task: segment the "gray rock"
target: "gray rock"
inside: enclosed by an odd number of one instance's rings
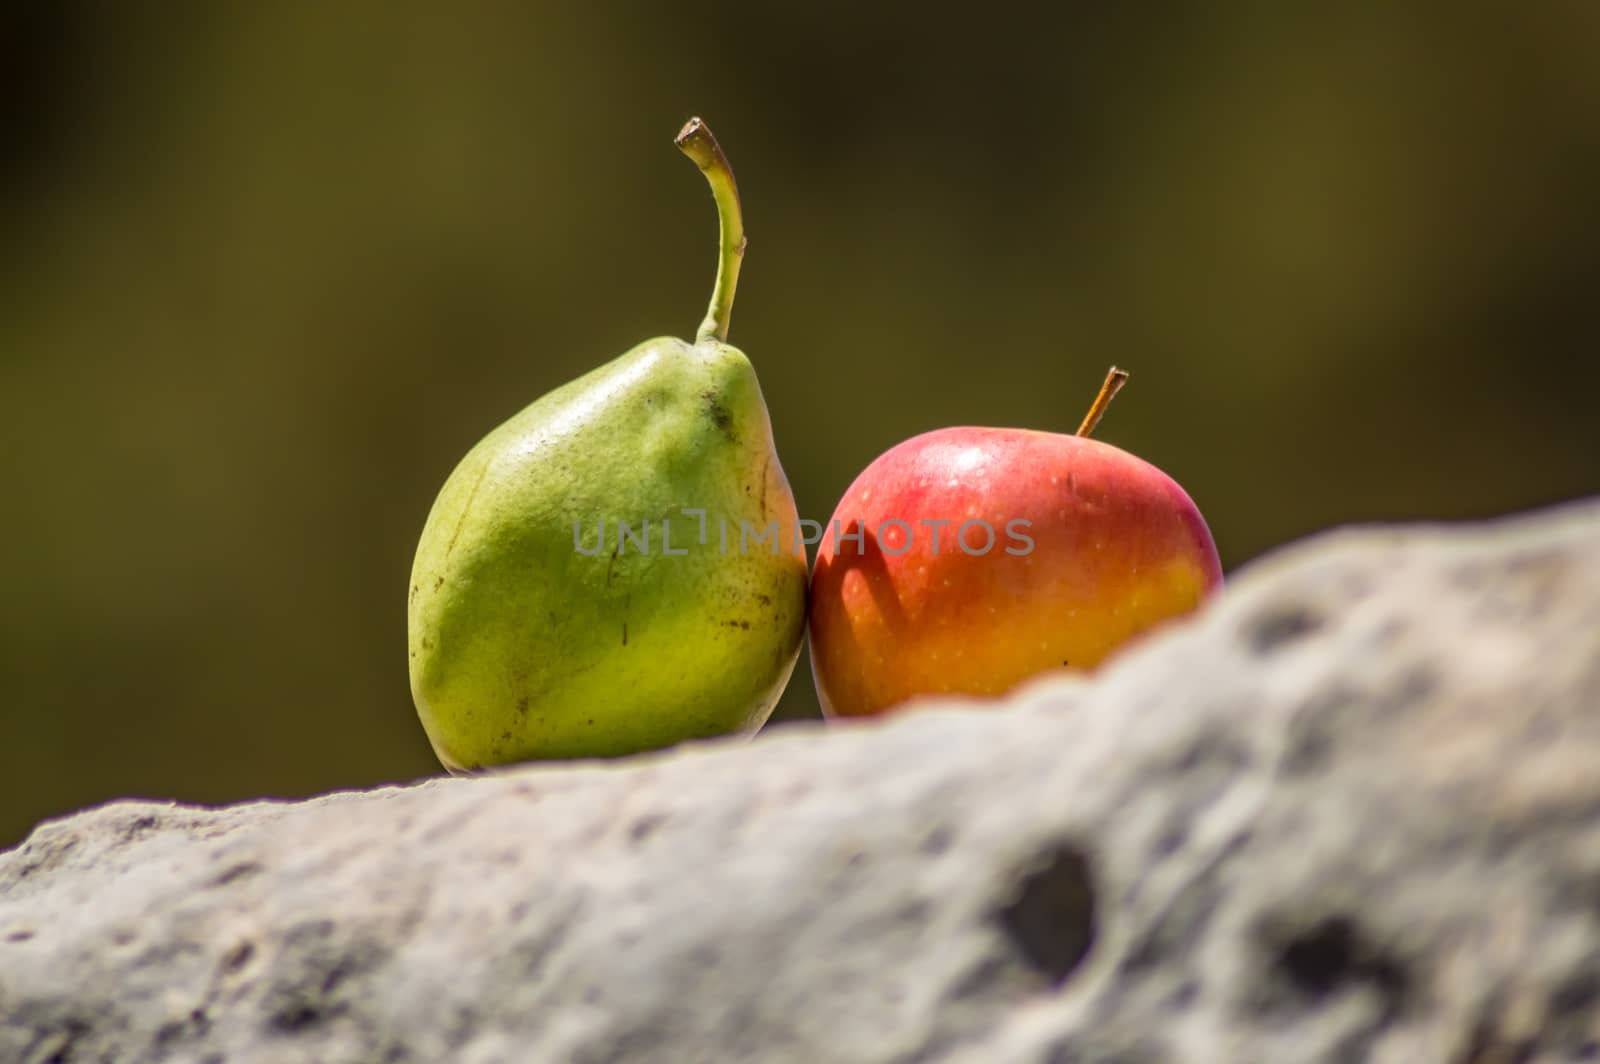
[[[1600,1059],[1600,507],[1592,503],[1471,529],[1365,530],[1330,534],[1253,566],[1200,618],[1150,639],[1090,681],[1041,680],[997,708],[948,703],[872,725],[785,729],[747,744],[705,744],[623,764],[576,766],[215,810],[123,801],[43,826],[0,860],[0,1061],[692,1061],[1211,1062],[1373,1061],[1472,1064]]]

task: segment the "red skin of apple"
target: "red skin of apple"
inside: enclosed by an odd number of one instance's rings
[[[810,634],[813,671],[823,710],[830,718],[880,714],[922,694],[996,695],[1045,670],[1092,668],[1129,640],[1200,605],[1223,581],[1212,536],[1193,501],[1171,477],[1135,455],[1090,438],[1022,429],[959,427],[930,432],[905,441],[878,457],[850,486],[823,535],[811,583]],[[994,544],[986,554],[967,554],[955,540],[963,521],[982,520],[995,530]],[[988,534],[974,524],[964,540],[972,551],[982,550]],[[946,519],[936,550],[928,521]],[[835,535],[839,532],[864,531],[863,544]],[[903,528],[882,523],[894,518],[911,526],[910,547]],[[1012,527],[1034,543],[1007,534],[1008,521],[1030,521]]]

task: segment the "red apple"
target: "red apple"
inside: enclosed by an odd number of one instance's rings
[[[1170,476],[1128,452],[1087,437],[1126,374],[1114,369],[1078,436],[1021,429],[958,427],[929,432],[899,444],[872,462],[849,487],[823,534],[811,583],[810,630],[813,671],[823,710],[831,718],[879,714],[918,694],[996,695],[1047,669],[1090,669],[1132,638],[1195,608],[1221,584],[1222,572],[1212,537],[1194,502]]]

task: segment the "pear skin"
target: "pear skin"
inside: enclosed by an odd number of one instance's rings
[[[525,760],[620,756],[697,738],[754,732],[765,722],[795,667],[804,629],[807,569],[794,500],[775,449],[768,413],[754,370],[744,354],[723,342],[743,237],[729,173],[726,196],[713,179],[723,226],[723,255],[712,310],[696,342],[655,338],[534,402],[480,441],[457,466],[434,503],[422,533],[410,581],[408,616],[411,689],[420,720],[440,761],[454,773]],[[695,120],[679,136],[710,142],[709,130]]]

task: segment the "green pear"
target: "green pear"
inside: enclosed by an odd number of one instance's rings
[[[454,773],[532,759],[620,756],[702,737],[755,732],[765,722],[794,668],[805,624],[806,563],[794,499],[776,454],[767,409],[750,361],[725,341],[745,240],[734,176],[707,125],[693,118],[675,141],[711,183],[721,226],[721,255],[711,306],[693,344],[674,338],[655,338],[537,400],[479,442],[452,472],[431,509],[421,536],[410,581],[408,617],[411,689],[420,719],[437,756]]]

